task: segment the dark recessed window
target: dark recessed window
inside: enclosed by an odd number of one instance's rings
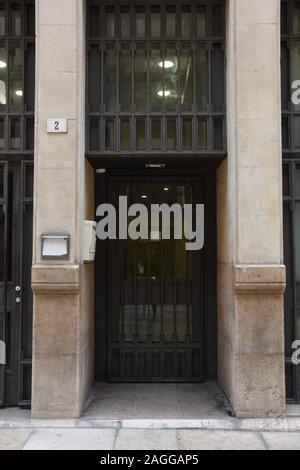
[[[166,36],[169,37],[175,37],[176,35],[176,26],[177,18],[176,9],[176,5],[167,5],[166,10]]]
[[[21,11],[21,5],[18,3],[12,3],[11,6],[11,21],[10,25],[11,33],[12,36],[20,36],[22,32]]]
[[[131,26],[130,7],[128,6],[121,6],[121,17],[120,19],[121,35],[123,38],[127,38],[130,37],[131,33]]]
[[[170,151],[176,151],[177,147],[177,124],[176,119],[170,117],[167,121],[167,150]]]
[[[224,149],[224,130],[223,119],[219,118],[214,118],[213,121],[213,130],[214,146],[214,150],[218,151]]]
[[[300,34],[300,2],[296,2],[294,3],[293,14],[293,34],[298,35],[296,34]]]
[[[115,38],[116,28],[115,8],[112,6],[107,6],[105,9],[105,24],[106,36],[110,38]]]
[[[151,33],[151,37],[160,37],[161,35],[161,9],[159,5],[154,5],[152,6],[151,7],[150,26]]]
[[[206,28],[207,14],[206,5],[198,5],[197,10],[197,36],[200,37],[204,37],[206,33]]]
[[[21,140],[21,123],[19,118],[12,118],[10,124],[10,149],[13,150],[20,150]]]
[[[151,146],[152,150],[161,150],[161,120],[157,119],[152,119],[151,126]]]
[[[136,122],[136,149],[139,150],[146,150],[146,124],[145,119],[137,119]]]
[[[1,0],[0,5],[0,151],[10,153],[32,153],[34,148],[34,122],[35,100],[35,2],[31,0]]]
[[[129,151],[131,147],[130,141],[131,137],[130,120],[128,119],[123,119],[121,120],[120,131],[120,149],[123,151]]]
[[[143,6],[136,6],[135,17],[135,31],[136,37],[145,37],[146,35],[146,24],[145,11],[145,7]]]
[[[105,124],[105,150],[109,150],[111,151],[115,149],[115,121],[112,119],[106,119]]]
[[[0,149],[3,150],[5,149],[5,120],[4,118],[0,118]]]
[[[192,33],[192,24],[193,26],[192,20],[191,9],[191,5],[182,5],[181,14],[181,33],[183,37],[190,37]]]
[[[207,150],[208,148],[208,132],[207,119],[205,118],[198,118],[198,150]]]
[[[281,94],[282,116],[282,145],[284,152],[299,152],[300,148],[300,140],[299,135],[300,127],[299,123],[300,113],[300,104],[293,99],[293,94],[298,88],[297,84],[300,79],[300,0],[286,0],[281,2]]]
[[[192,149],[193,138],[192,134],[193,130],[192,122],[192,118],[183,118],[182,121],[182,149],[187,151],[191,151]]]
[[[100,147],[100,136],[99,119],[97,118],[91,118],[89,122],[89,132],[90,130],[89,137],[89,143],[91,151],[99,151]]]
[[[295,168],[295,176],[294,189],[294,193],[296,198],[300,198],[300,165],[296,165]]]
[[[224,135],[226,106],[225,99],[224,16],[224,2],[220,0],[208,1],[180,1],[168,0],[164,2],[126,2],[91,0],[87,13],[87,39],[87,126],[87,151],[103,153],[121,152],[134,153],[144,152],[159,153],[193,153],[226,152]],[[5,57],[5,48],[1,51],[0,39],[0,57]]]
[[[6,3],[2,2],[0,4],[0,35],[5,35],[6,30],[5,13],[5,4]]]

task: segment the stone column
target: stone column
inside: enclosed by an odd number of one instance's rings
[[[283,296],[285,285],[285,269],[283,265],[281,146],[280,59],[280,0],[227,0],[227,82],[228,158],[218,170],[218,319],[219,380],[233,407],[237,417],[256,417],[277,416],[283,413],[285,408]]]
[[[81,259],[82,223],[85,216],[84,175],[84,159],[85,57],[85,20],[83,0],[36,0],[37,41],[36,80],[35,198],[34,217],[34,253],[32,275],[32,284],[34,299],[33,376],[32,389],[32,418],[74,418],[79,417],[93,380],[93,340],[93,286],[92,267],[84,266]],[[45,261],[41,259],[41,234],[49,232],[68,232],[71,236],[71,260],[61,262]],[[46,129],[47,118],[68,118],[68,134],[47,134]]]

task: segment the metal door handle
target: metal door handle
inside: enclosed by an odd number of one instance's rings
[[[15,289],[16,292],[20,292],[21,291],[21,287],[20,286],[16,286]]]
[[[18,303],[18,305],[21,301],[20,297],[17,297],[16,299],[16,303]]]

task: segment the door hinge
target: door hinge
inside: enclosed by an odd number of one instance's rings
[[[0,365],[5,365],[6,363],[6,345],[4,341],[0,340]]]

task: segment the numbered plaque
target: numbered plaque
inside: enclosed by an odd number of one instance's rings
[[[67,133],[68,131],[67,119],[48,119],[47,122],[47,132],[50,133]]]

